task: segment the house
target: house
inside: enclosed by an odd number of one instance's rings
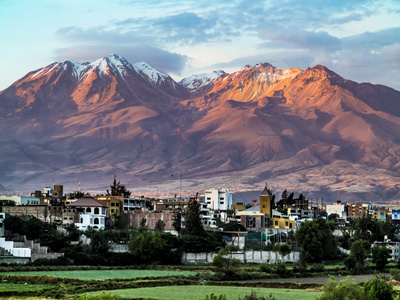
[[[89,195],[86,195],[72,203],[66,205],[67,208],[75,208],[79,213],[79,222],[75,224],[79,230],[86,231],[89,226],[97,230],[101,229],[105,229],[106,212],[107,206],[97,201]]]
[[[391,254],[390,260],[397,261],[400,257],[400,243],[396,242],[392,242],[392,241],[386,238],[384,238],[386,239],[382,242],[375,241],[372,245],[372,247],[381,246],[379,247],[384,246],[390,251],[390,256]]]

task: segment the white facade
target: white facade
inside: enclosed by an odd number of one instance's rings
[[[390,256],[391,254],[390,260],[394,260],[397,261],[400,257],[400,243],[396,242],[391,242],[390,240],[386,240],[383,242],[379,242],[375,241],[372,246],[372,247],[381,246],[385,246],[390,252]]]
[[[205,201],[210,209],[213,210],[229,210],[232,204],[232,195],[233,194],[229,193],[229,189],[217,189],[213,188],[205,191]]]
[[[345,206],[344,204],[340,204],[334,203],[336,204],[327,204],[326,207],[326,211],[328,216],[332,214],[336,214],[340,217],[346,217]]]
[[[89,226],[97,230],[101,229],[105,229],[106,207],[88,207],[84,209],[84,212],[80,214],[79,219],[79,223],[75,223],[79,230],[86,231]]]
[[[21,196],[16,195],[8,196],[3,195],[1,196],[0,197],[0,201],[4,201],[11,200],[15,202],[17,206],[18,205],[21,205]]]
[[[0,213],[0,237],[4,237],[5,232],[4,228],[4,224],[3,222],[5,218],[5,213]]]

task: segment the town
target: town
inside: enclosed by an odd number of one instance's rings
[[[142,196],[134,197],[114,176],[114,182],[103,195],[92,195],[78,191],[73,193],[64,194],[63,185],[56,185],[32,192],[30,196],[6,195],[0,196],[1,209],[0,218],[0,235],[1,263],[27,263],[42,259],[54,259],[62,257],[65,253],[55,251],[42,239],[29,240],[26,235],[6,227],[8,218],[34,219],[42,223],[51,224],[62,234],[73,228],[80,234],[74,243],[89,245],[94,231],[116,231],[126,228],[138,229],[143,228],[155,232],[164,232],[174,236],[187,232],[188,210],[193,202],[200,223],[204,232],[219,234],[223,241],[213,249],[200,248],[183,250],[182,257],[173,261],[185,264],[211,264],[219,248],[226,244],[238,246],[235,257],[243,263],[276,263],[282,261],[297,263],[301,260],[302,243],[296,235],[302,223],[320,219],[330,221],[332,232],[338,247],[332,253],[325,256],[334,258],[351,253],[351,243],[357,240],[361,230],[370,235],[362,239],[369,241],[372,247],[385,247],[389,254],[388,259],[394,261],[400,259],[400,249],[398,224],[400,223],[400,205],[396,204],[381,206],[371,204],[355,203],[342,204],[340,200],[332,204],[312,203],[302,194],[295,198],[293,193],[283,191],[278,202],[266,184],[258,199],[254,200],[247,204],[234,201],[229,188],[209,188],[201,195],[197,194],[187,199],[177,197],[162,199],[151,198]],[[129,252],[128,244],[130,236],[127,232],[123,238],[109,238],[108,251],[118,253]],[[273,250],[275,245],[290,245],[284,256]],[[368,228],[358,229],[357,224],[366,218],[370,224]],[[383,224],[378,235],[369,228],[376,225],[378,221]],[[316,250],[322,253],[321,259],[311,257],[310,262],[320,262],[325,255],[322,248]],[[369,251],[364,259],[372,259]],[[155,262],[154,258],[145,260]]]

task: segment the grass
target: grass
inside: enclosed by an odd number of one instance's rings
[[[203,299],[211,293],[218,295],[222,293],[226,295],[227,299],[237,300],[240,296],[242,298],[247,294],[249,294],[253,291],[259,296],[267,297],[271,294],[278,299],[293,300],[303,300],[314,299],[320,295],[320,292],[309,292],[304,290],[294,289],[281,289],[263,288],[241,287],[213,286],[194,286],[175,286],[161,287],[143,288],[106,291],[107,294],[113,295],[117,295],[124,298],[130,298],[139,297],[157,299],[166,299],[170,300],[174,299],[179,300],[196,300]],[[98,292],[88,293],[88,295],[97,295],[102,294],[103,290]]]
[[[38,276],[47,275],[55,277],[64,278],[70,278],[84,280],[92,280],[115,279],[130,279],[142,277],[152,277],[165,276],[182,275],[187,276],[192,275],[196,275],[196,272],[188,271],[178,271],[148,270],[78,270],[72,271],[29,271],[7,272],[1,272],[0,275],[25,275]]]
[[[2,282],[0,285],[0,292],[21,292],[36,291],[42,289],[48,288],[49,287],[48,285],[40,284],[22,284],[6,283]]]

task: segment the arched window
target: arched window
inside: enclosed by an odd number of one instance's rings
[[[94,210],[94,214],[99,214],[99,208],[96,207]]]
[[[86,207],[86,212],[90,212],[89,213],[91,212],[91,208],[89,206],[87,209]]]
[[[99,224],[99,219],[97,218],[94,219],[94,224]]]

